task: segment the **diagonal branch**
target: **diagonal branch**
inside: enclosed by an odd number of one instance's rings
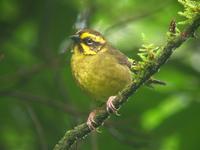
[[[132,96],[139,88],[142,85],[154,74],[159,71],[160,67],[168,60],[175,49],[182,45],[185,41],[191,37],[193,37],[194,33],[198,28],[200,25],[200,14],[193,19],[191,24],[186,27],[181,34],[173,38],[168,40],[159,53],[152,61],[151,63],[146,63],[141,71],[140,69],[139,71],[139,75],[135,77],[133,82],[125,89],[117,95],[113,102],[116,108],[120,108],[122,104],[124,104],[130,96]],[[83,138],[88,135],[91,131],[88,127],[86,123],[83,123],[74,127],[74,129],[68,130],[59,142],[54,148],[54,150],[63,150],[68,149],[79,139]],[[95,117],[95,121],[96,123],[95,127],[97,127],[101,126],[104,122],[110,115],[106,110],[106,105],[102,105],[104,106],[98,108],[98,112]]]

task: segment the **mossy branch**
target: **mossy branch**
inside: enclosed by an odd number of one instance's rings
[[[183,31],[178,34],[174,34],[169,38],[164,46],[153,53],[153,57],[148,57],[148,60],[142,61],[142,70],[141,68],[137,70],[137,74],[135,75],[134,80],[127,88],[120,92],[114,100],[113,102],[115,106],[115,107],[119,109],[127,100],[127,99],[135,93],[139,88],[142,85],[154,74],[159,71],[160,67],[169,59],[174,50],[183,44],[189,38],[194,36],[194,32],[197,30],[200,25],[200,14],[198,14],[193,18],[191,18],[191,22],[190,23]],[[58,144],[55,145],[54,150],[65,150],[69,149],[72,145],[80,139],[85,138],[91,131],[88,127],[86,123],[81,123],[83,124],[78,125],[72,129],[67,131]],[[95,120],[97,124],[94,125],[96,128],[102,125],[104,122],[111,114],[108,113],[106,109],[106,105],[102,105],[104,106],[98,108],[94,110],[96,113]],[[156,50],[150,46],[153,51]],[[144,47],[147,48],[149,47]]]

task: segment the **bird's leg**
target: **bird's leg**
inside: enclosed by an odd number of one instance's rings
[[[117,111],[119,110],[114,106],[113,101],[116,97],[117,96],[110,96],[107,101],[106,104],[106,108],[108,113],[112,113],[113,111],[118,117],[120,114],[119,115]]]
[[[98,129],[97,131],[95,125],[97,125],[97,122],[95,120],[96,112],[100,111],[97,109],[97,110],[90,112],[90,113],[89,115],[86,123],[88,127],[91,131],[94,130],[95,130],[98,132],[99,132]],[[106,109],[108,113],[114,113],[118,116],[120,115],[117,111],[119,110],[114,106],[113,101],[116,97],[117,96],[110,96],[107,101],[106,104]]]

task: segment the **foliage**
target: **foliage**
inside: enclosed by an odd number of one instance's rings
[[[183,16],[187,19],[184,21],[178,23],[180,24],[185,24],[190,23],[192,18],[193,18],[198,14],[200,13],[200,4],[198,0],[177,0],[184,6],[184,10],[183,12],[179,12],[179,15]]]

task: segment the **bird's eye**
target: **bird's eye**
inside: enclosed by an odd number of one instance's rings
[[[94,43],[92,39],[88,38],[84,39],[84,42],[88,45],[92,45]]]

